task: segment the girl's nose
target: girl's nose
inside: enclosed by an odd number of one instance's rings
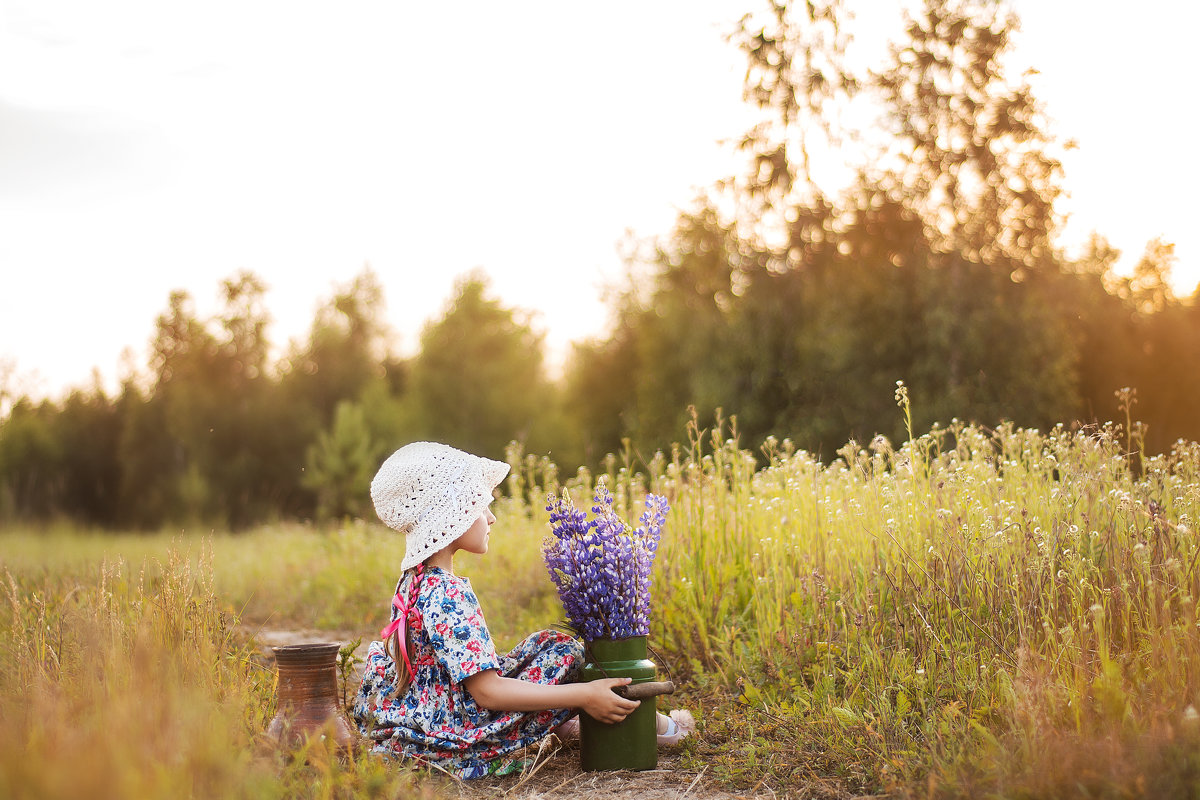
[[[496,520],[496,518],[489,508],[486,512],[487,521],[489,525],[494,524]]]

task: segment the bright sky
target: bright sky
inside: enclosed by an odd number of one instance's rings
[[[125,347],[142,366],[155,321],[173,288],[190,291],[204,316],[216,310],[219,281],[247,268],[266,280],[276,345],[304,335],[318,305],[369,263],[382,279],[399,351],[414,351],[421,324],[441,314],[457,276],[481,266],[506,305],[534,310],[556,360],[572,341],[601,333],[607,317],[600,290],[623,270],[617,248],[628,229],[641,236],[664,233],[697,189],[730,172],[734,160],[720,141],[740,134],[750,118],[740,99],[741,61],[723,35],[756,0],[522,4],[239,0],[0,0],[0,362],[15,363],[25,389],[53,394],[88,383],[94,367],[113,385]],[[1071,242],[1099,229],[1133,263],[1154,235],[1177,243],[1177,285],[1188,294],[1200,278],[1194,195],[1200,183],[1193,104],[1180,83],[1196,74],[1190,56],[1200,17],[1195,5],[1146,0],[1133,15],[1127,4],[1018,1],[1024,22],[1019,57],[1041,69],[1038,86],[1061,135],[1081,143],[1067,161]],[[899,0],[855,3],[861,50],[883,55],[882,41],[899,25]]]

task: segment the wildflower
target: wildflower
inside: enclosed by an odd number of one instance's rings
[[[648,494],[639,527],[634,529],[619,518],[613,509],[613,497],[601,483],[596,489],[591,520],[585,513],[574,508],[567,494],[548,498],[552,535],[543,541],[543,555],[552,581],[555,585],[569,622],[586,641],[604,638],[618,639],[648,634],[649,625],[651,569],[669,508],[664,497]]]

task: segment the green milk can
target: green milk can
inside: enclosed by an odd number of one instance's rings
[[[580,713],[581,768],[586,771],[615,770],[643,770],[656,768],[657,762],[656,695],[674,692],[674,685],[670,682],[656,682],[656,665],[647,658],[647,636],[638,636],[625,639],[597,639],[588,644],[581,680],[588,681],[604,678],[632,677],[632,682],[617,693],[641,701],[641,705],[620,723],[608,724],[595,720],[584,712]]]

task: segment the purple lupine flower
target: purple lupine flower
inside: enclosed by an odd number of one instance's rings
[[[648,494],[638,528],[634,529],[621,520],[613,508],[613,498],[602,482],[595,491],[591,519],[572,506],[569,495],[548,498],[552,536],[543,541],[544,559],[570,624],[588,641],[606,637],[616,639],[649,634],[651,572],[669,507],[665,497]]]

